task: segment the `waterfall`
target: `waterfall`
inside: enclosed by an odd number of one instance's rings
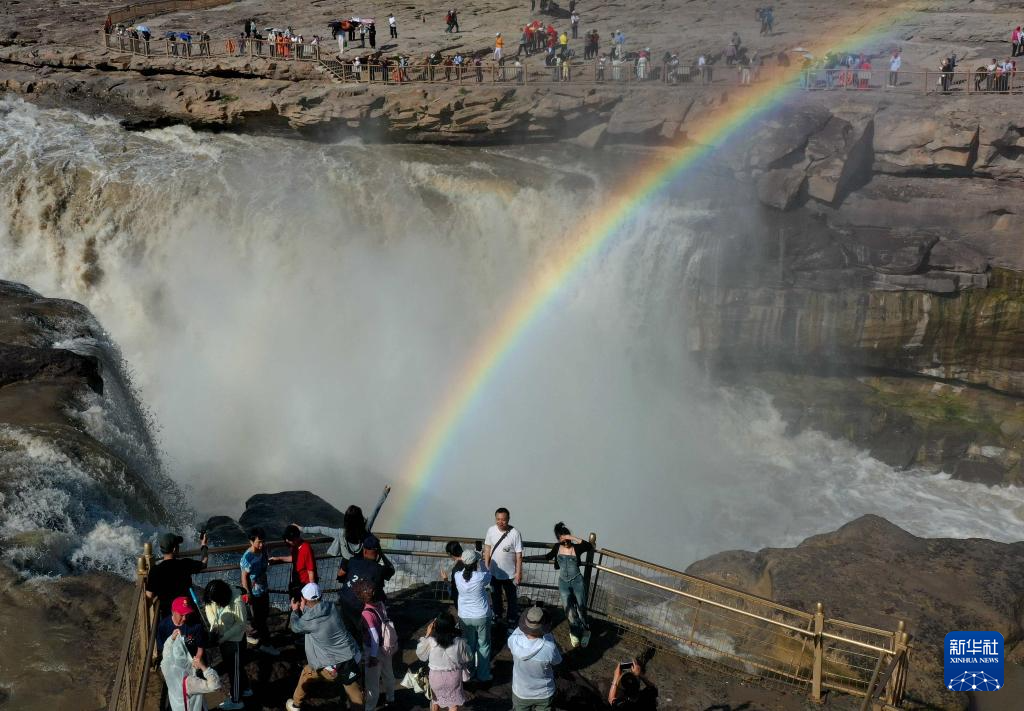
[[[563,148],[468,149],[346,143],[326,145],[269,137],[198,133],[183,127],[128,133],[113,121],[6,100],[0,103],[0,278],[22,281],[43,294],[80,300],[94,312],[133,369],[132,381],[153,418],[165,468],[200,514],[238,514],[246,497],[259,492],[309,488],[336,505],[366,504],[395,474],[480,336],[499,317],[520,283],[543,271],[546,258],[629,174],[625,157],[589,164]],[[789,544],[872,511],[922,535],[982,535],[1011,541],[1023,537],[1020,495],[917,472],[897,472],[846,445],[812,433],[791,438],[765,398],[711,385],[687,356],[686,284],[695,268],[719,268],[715,240],[702,225],[715,218],[712,202],[675,196],[659,199],[586,265],[518,346],[466,421],[428,490],[418,532],[468,534],[485,529],[496,506],[507,506],[527,539],[548,539],[553,522],[564,519],[576,532],[599,531],[603,545],[679,566],[723,548]],[[380,528],[396,523],[385,508]]]

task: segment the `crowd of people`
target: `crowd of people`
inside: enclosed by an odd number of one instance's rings
[[[221,709],[242,709],[253,694],[254,679],[247,678],[247,661],[253,652],[275,657],[281,655],[267,621],[271,611],[268,571],[275,564],[289,565],[289,620],[278,638],[287,643],[289,634],[301,636],[306,659],[285,709],[297,711],[310,695],[339,684],[351,708],[372,711],[395,703],[397,687],[395,668],[402,641],[389,615],[385,585],[397,571],[370,529],[388,493],[387,489],[368,520],[357,505],[346,509],[342,528],[289,524],[282,533],[288,554],[269,556],[266,531],[258,526],[248,531],[249,546],[239,558],[240,586],[213,578],[200,593],[192,584],[192,576],[205,570],[209,562],[208,539],[202,533],[199,559],[179,557],[182,536],[166,532],[158,540],[162,558],[149,572],[145,589],[159,619],[156,642],[170,707],[176,711],[203,711],[204,695],[223,688],[228,695]],[[416,645],[416,656],[424,664],[409,669],[402,684],[427,695],[433,709],[461,709],[467,702],[466,687],[470,682],[485,688],[493,682],[492,660],[499,650],[492,642],[492,629],[502,630],[513,661],[510,705],[516,711],[545,711],[554,708],[557,669],[564,655],[552,634],[553,610],[536,604],[521,612],[519,590],[523,580],[524,548],[521,532],[511,524],[509,510],[499,507],[481,545],[466,547],[454,540],[444,547],[450,561],[440,576],[447,581],[455,612],[443,611],[430,621]],[[593,548],[560,522],[553,527],[556,541],[542,560],[551,561],[556,570],[562,612],[568,623],[570,648],[584,648],[590,643],[591,626],[584,580],[584,558]],[[606,700],[610,708],[655,709],[658,689],[645,677],[642,666],[636,660],[616,666]],[[307,537],[325,536],[331,539],[325,555],[339,560],[336,601],[328,600],[319,580],[316,555]],[[212,665],[214,648],[221,662]]]

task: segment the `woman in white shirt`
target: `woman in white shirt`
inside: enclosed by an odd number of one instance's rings
[[[491,651],[491,604],[488,588],[491,578],[490,571],[481,570],[480,554],[472,548],[462,552],[461,563],[453,571],[453,577],[459,594],[457,602],[459,619],[471,658],[476,660],[473,666],[475,680],[488,683],[491,679],[490,655]]]
[[[428,625],[425,636],[420,638],[416,650],[417,656],[420,660],[428,662],[430,687],[436,697],[431,703],[431,711],[437,711],[441,708],[452,709],[458,711],[465,703],[463,688],[463,670],[469,663],[471,659],[465,640],[459,636],[454,620],[449,613],[442,613]]]

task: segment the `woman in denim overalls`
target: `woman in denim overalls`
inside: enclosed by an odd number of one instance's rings
[[[593,549],[591,544],[572,535],[563,522],[559,522],[554,527],[554,532],[559,541],[545,557],[549,560],[553,560],[555,569],[559,571],[558,583],[562,606],[570,625],[570,640],[572,647],[587,646],[591,636],[586,609],[586,594],[581,556]]]

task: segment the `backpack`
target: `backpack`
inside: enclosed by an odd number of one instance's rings
[[[390,656],[399,650],[400,646],[398,634],[394,624],[386,616],[382,616],[378,610],[371,606],[364,607],[376,615],[381,625],[381,650],[384,655]]]

